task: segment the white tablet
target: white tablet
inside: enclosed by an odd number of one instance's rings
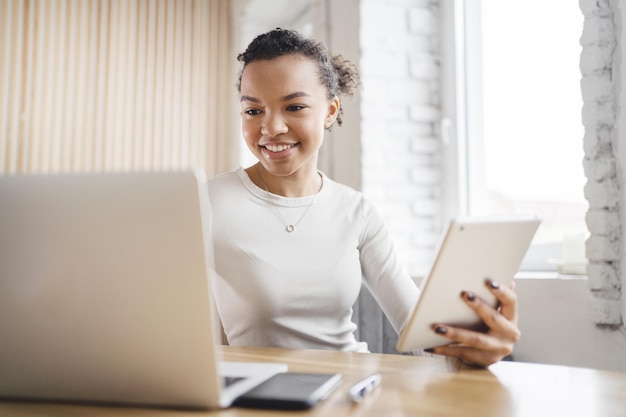
[[[397,347],[398,351],[408,351],[439,346],[451,343],[450,339],[434,333],[431,326],[438,323],[478,330],[483,323],[475,312],[467,306],[460,296],[462,291],[470,291],[494,306],[498,303],[485,284],[485,279],[491,279],[504,286],[508,286],[517,272],[540,222],[536,217],[457,218],[450,223],[431,270],[420,286],[421,293],[413,312],[400,335]]]

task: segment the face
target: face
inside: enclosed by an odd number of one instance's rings
[[[267,171],[276,176],[292,176],[309,175],[317,172],[317,162],[319,150],[323,142],[325,128],[330,127],[338,115],[339,101],[336,97],[329,100],[327,89],[320,82],[315,62],[305,57],[296,55],[286,55],[274,59],[255,61],[247,65],[242,74],[240,88],[242,124],[242,131],[246,144]]]

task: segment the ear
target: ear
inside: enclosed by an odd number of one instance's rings
[[[340,105],[340,101],[338,97],[334,96],[329,102],[327,113],[327,115],[324,126],[326,130],[331,127],[334,123],[339,115]]]

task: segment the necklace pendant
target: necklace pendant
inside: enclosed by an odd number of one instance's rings
[[[295,228],[294,225],[290,224],[287,224],[285,228],[287,232],[291,233],[292,232],[293,232]]]

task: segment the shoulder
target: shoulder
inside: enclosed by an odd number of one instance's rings
[[[324,198],[338,204],[361,204],[365,199],[363,193],[347,185],[337,182],[323,174],[324,182],[322,191]]]
[[[209,188],[209,190],[219,188],[233,183],[234,182],[238,182],[237,178],[238,176],[238,171],[242,170],[242,168],[237,168],[237,169],[223,173],[221,173],[208,180],[207,184]]]
[[[324,177],[325,186],[326,190],[325,199],[333,204],[343,208],[344,210],[352,213],[363,219],[368,220],[374,217],[378,219],[380,216],[374,205],[365,195],[362,191],[359,191],[349,186],[335,181],[325,176]]]
[[[210,196],[220,195],[224,193],[231,193],[240,190],[249,189],[251,183],[245,171],[242,167],[223,173],[219,174],[212,178],[207,183],[208,190]]]
[[[235,205],[240,204],[250,198],[250,193],[242,176],[248,177],[242,167],[237,169],[216,175],[207,182],[208,197],[211,205],[214,210],[218,210],[222,208],[226,209]]]

